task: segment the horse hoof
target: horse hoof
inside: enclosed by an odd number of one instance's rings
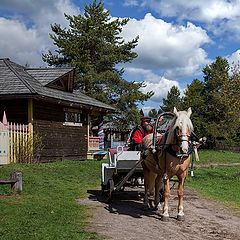
[[[184,215],[177,215],[177,220],[180,221],[184,221],[185,219]]]
[[[163,216],[162,214],[161,221],[166,222],[170,221],[169,220],[169,216]]]

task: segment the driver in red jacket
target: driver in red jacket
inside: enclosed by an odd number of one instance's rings
[[[141,125],[139,126],[133,131],[132,136],[130,140],[130,146],[131,150],[138,151],[142,150],[141,149],[141,146],[142,140],[145,136],[153,132],[153,128],[150,123],[150,121],[151,119],[147,117],[143,117],[141,120]]]

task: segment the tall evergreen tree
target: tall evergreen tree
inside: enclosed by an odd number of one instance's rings
[[[229,92],[231,83],[230,81],[229,72],[230,68],[227,60],[221,57],[217,57],[215,61],[211,64],[206,66],[203,70],[204,76],[204,82],[205,86],[204,90],[205,106],[205,112],[204,110],[206,124],[208,133],[214,140],[219,139],[227,139],[231,135],[231,131],[230,126],[232,115],[231,117],[230,111],[231,105],[229,105],[229,101],[232,101],[228,97]]]
[[[225,95],[228,99],[227,103],[229,104],[229,115],[231,118],[231,123],[232,141],[240,143],[240,65],[235,63],[231,70],[232,73],[230,77],[230,85],[229,89]]]
[[[174,107],[181,110],[182,106],[182,99],[180,95],[180,91],[178,87],[174,86],[168,91],[167,98],[163,98],[163,104],[160,106],[163,111],[168,112],[172,112]]]
[[[214,144],[216,140],[222,140],[226,141],[236,140],[234,141],[240,140],[240,130],[239,126],[240,120],[240,88],[239,90],[240,82],[239,66],[234,68],[231,75],[228,60],[218,56],[214,62],[206,66],[203,70],[204,76],[203,75],[204,80],[202,82],[198,80],[194,80],[187,88],[184,99],[184,105],[188,105],[191,106],[193,111],[192,118],[195,128],[196,133],[208,136],[210,142]]]
[[[148,114],[149,117],[152,118],[156,118],[158,114],[158,111],[157,110],[153,108],[153,109],[150,110]]]
[[[64,14],[69,23],[69,29],[63,28],[58,24],[54,24],[51,26],[53,33],[49,34],[54,43],[58,48],[55,54],[50,51],[43,55],[43,60],[51,66],[68,66],[75,67],[77,76],[75,88],[90,96],[113,106],[119,111],[120,121],[123,125],[135,122],[139,117],[137,109],[137,104],[142,103],[151,97],[153,93],[149,91],[146,95],[139,90],[144,86],[144,82],[129,82],[123,79],[124,68],[118,69],[118,65],[132,60],[137,57],[136,53],[132,51],[137,45],[138,37],[126,43],[120,35],[123,26],[127,24],[130,19],[111,19],[109,11],[105,10],[103,1],[94,0],[91,4],[85,6],[83,15],[73,16]]]
[[[194,126],[194,130],[197,135],[202,136],[205,134],[205,123],[203,116],[204,116],[205,106],[204,95],[203,97],[204,91],[204,83],[199,80],[195,79],[196,80],[193,80],[191,84],[187,85],[187,87],[183,101],[183,105],[192,108],[192,113],[191,118]]]

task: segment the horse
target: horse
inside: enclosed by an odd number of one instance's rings
[[[178,111],[174,106],[173,115],[174,117],[169,127],[168,131],[158,138],[159,139],[156,144],[156,148],[149,147],[149,139],[153,136],[147,136],[147,141],[143,140],[142,144],[146,151],[142,151],[142,157],[144,157],[142,164],[143,169],[145,193],[144,196],[144,208],[154,207],[156,210],[160,200],[160,194],[159,194],[162,184],[164,193],[163,195],[164,199],[163,210],[161,220],[166,221],[169,219],[169,214],[168,209],[170,194],[170,180],[173,176],[177,176],[178,182],[178,209],[177,220],[184,221],[183,203],[184,187],[184,183],[187,176],[191,160],[190,143],[190,137],[193,130],[193,126],[190,117],[192,112],[190,107],[187,111]]]

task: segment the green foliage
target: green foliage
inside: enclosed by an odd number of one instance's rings
[[[192,111],[191,119],[193,123],[194,127],[194,131],[197,135],[202,136],[204,135],[205,126],[205,122],[203,117],[203,113],[205,110],[204,93],[203,95],[204,88],[204,84],[200,81],[196,79],[189,85],[188,85],[186,90],[185,95],[183,102],[184,102],[183,105],[191,107]]]
[[[162,110],[166,112],[172,112],[175,106],[178,110],[182,110],[182,99],[180,95],[180,91],[178,87],[174,86],[169,90],[171,91],[168,91],[167,98],[163,98],[163,105],[161,107]]]
[[[195,130],[197,134],[204,135],[208,137],[209,146],[214,147],[216,142],[220,140],[228,142],[239,140],[240,106],[240,88],[239,86],[240,82],[239,67],[236,66],[231,70],[227,60],[218,56],[212,64],[206,66],[203,70],[204,76],[204,81],[194,80],[187,88],[184,99],[184,105],[188,105],[192,107],[193,112],[192,119]]]
[[[57,47],[56,54],[54,54],[50,51],[43,55],[43,60],[51,66],[70,66],[76,68],[77,81],[75,87],[84,93],[103,102],[111,105],[117,109],[121,120],[125,120],[129,123],[133,122],[132,114],[137,107],[137,103],[142,103],[151,97],[153,93],[149,92],[145,94],[139,90],[146,85],[142,82],[129,82],[123,79],[124,70],[117,68],[118,64],[122,64],[130,61],[137,57],[136,53],[132,51],[137,45],[138,37],[126,43],[120,35],[123,27],[128,23],[129,19],[111,19],[109,11],[105,10],[103,2],[94,0],[92,4],[85,5],[84,14],[76,16],[64,15],[69,22],[69,29],[62,28],[59,24],[53,24],[50,36]],[[119,122],[116,115],[112,120]]]
[[[95,189],[100,185],[100,161],[63,161],[54,163],[42,164],[16,164],[1,167],[0,178],[8,178],[13,171],[18,170],[22,172],[23,176],[23,192],[19,195],[7,196],[11,193],[9,186],[0,186],[1,201],[0,202],[1,213],[0,226],[0,239],[8,240],[17,239],[29,239],[33,240],[44,239],[60,240],[71,239],[75,240],[82,239],[101,239],[97,234],[87,232],[85,229],[89,212],[87,207],[76,202],[78,198],[86,197],[87,191]]]
[[[148,114],[148,116],[152,118],[156,118],[159,113],[160,112],[155,109],[151,109]]]
[[[226,59],[220,58],[222,57],[217,57],[215,62],[207,66],[203,69],[205,86],[204,89],[204,95],[205,107],[204,116],[207,121],[206,123],[208,127],[206,128],[207,134],[214,138],[214,139],[227,137],[227,136],[231,129],[226,128],[226,123],[231,119],[228,119],[229,115],[229,106],[227,96],[226,97],[227,91],[226,93],[229,83],[229,65]]]

